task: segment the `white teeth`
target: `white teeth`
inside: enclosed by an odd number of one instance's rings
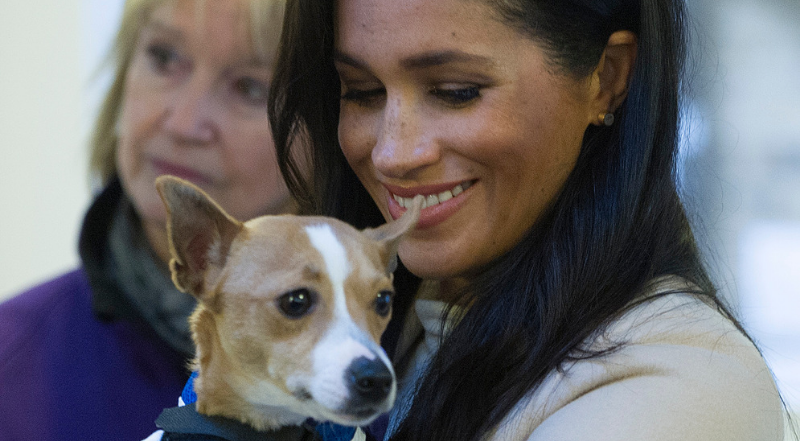
[[[438,195],[430,195],[425,199],[425,203],[423,204],[423,208],[439,204],[439,200],[437,196]]]
[[[423,203],[422,209],[445,202],[457,196],[471,186],[471,182],[456,185],[452,190],[448,190],[438,194],[426,195]],[[406,208],[411,206],[413,198],[404,198],[394,194],[393,197],[401,207]]]

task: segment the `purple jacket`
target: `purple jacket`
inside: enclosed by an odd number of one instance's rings
[[[51,280],[0,304],[0,441],[117,440],[142,440],[155,430],[155,420],[162,410],[176,405],[178,396],[190,374],[186,364],[190,355],[176,349],[161,338],[132,305],[115,279],[108,250],[109,230],[114,214],[125,199],[118,181],[114,180],[95,200],[85,216],[79,243],[82,268]]]
[[[126,320],[103,322],[93,313],[90,288],[84,272],[78,269],[30,290],[0,305],[0,440],[141,440],[154,431],[154,421],[163,408],[172,407],[188,376],[184,358],[169,348],[154,335],[146,332]]]

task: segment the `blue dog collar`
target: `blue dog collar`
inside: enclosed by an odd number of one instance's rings
[[[351,441],[355,434],[356,428],[344,426],[328,422],[320,423],[313,422],[316,428],[317,434],[321,437],[323,441]],[[182,391],[181,396],[182,402],[186,405],[197,402],[197,396],[194,390],[194,382],[198,375],[195,370],[190,376]]]
[[[186,405],[197,402],[197,396],[194,390],[193,386],[194,382],[198,375],[198,374],[195,370],[190,376],[181,393],[181,398],[184,404]]]

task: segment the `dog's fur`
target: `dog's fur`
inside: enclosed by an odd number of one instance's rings
[[[392,313],[382,310],[379,296],[392,292],[392,275],[398,242],[416,224],[421,208],[421,199],[401,218],[376,229],[360,231],[336,219],[285,215],[259,217],[243,223],[231,217],[203,191],[190,183],[168,175],[158,178],[155,184],[166,206],[173,281],[178,288],[195,296],[199,303],[190,320],[197,353],[192,368],[199,373],[194,385],[197,396],[197,408],[200,413],[237,419],[261,431],[301,423],[308,418],[353,426],[366,424],[391,407],[397,389],[392,365],[378,343]]]

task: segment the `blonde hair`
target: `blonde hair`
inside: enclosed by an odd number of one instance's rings
[[[121,24],[107,61],[114,69],[113,80],[99,110],[90,142],[89,172],[92,183],[97,179],[104,185],[117,174],[116,158],[117,138],[117,128],[127,73],[137,42],[140,32],[148,21],[153,10],[159,6],[175,0],[127,0],[125,4]],[[253,50],[257,58],[271,63],[277,54],[285,6],[285,0],[246,0],[249,4],[249,22]],[[199,7],[206,0],[196,0]]]

